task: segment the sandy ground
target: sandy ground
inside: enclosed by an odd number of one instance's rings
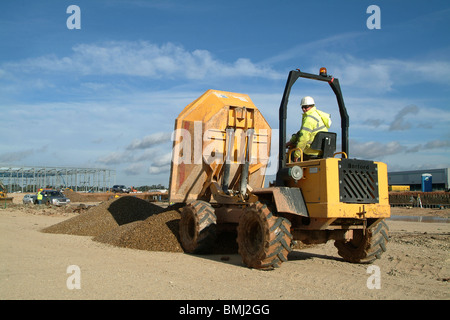
[[[91,237],[43,233],[39,230],[77,215],[63,210],[2,208],[0,214],[0,299],[161,299],[165,300],[184,299],[200,300],[209,299],[254,299],[258,300],[299,299],[450,299],[450,224],[441,222],[437,223],[411,222],[388,220],[390,239],[387,252],[371,265],[349,264],[340,258],[332,242],[300,250],[294,250],[289,256],[289,261],[273,271],[259,271],[244,267],[238,254],[197,256],[182,253],[156,252],[116,247],[93,241]],[[450,217],[450,210],[416,209],[393,209],[392,215],[405,215]],[[79,273],[68,270],[73,264],[79,268]],[[69,289],[71,284],[80,283],[80,288]],[[76,274],[80,276],[78,281],[72,281]]]

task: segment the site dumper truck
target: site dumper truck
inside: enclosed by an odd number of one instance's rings
[[[384,220],[390,216],[388,196],[387,165],[381,162],[349,158],[348,134],[349,120],[338,79],[328,75],[325,68],[318,74],[305,73],[298,70],[290,71],[279,109],[279,152],[276,179],[269,187],[265,187],[265,178],[269,162],[272,130],[262,114],[247,95],[210,89],[200,97],[185,107],[176,120],[170,177],[169,202],[184,203],[180,225],[180,240],[185,251],[191,253],[208,253],[214,244],[218,232],[232,228],[237,230],[238,250],[246,266],[259,269],[273,269],[287,260],[294,241],[315,244],[333,241],[340,255],[344,260],[355,263],[371,263],[385,252],[388,239],[388,229]],[[286,151],[286,120],[288,100],[292,86],[300,78],[328,83],[335,94],[341,118],[341,151],[336,152],[337,133],[331,132],[319,132],[310,147],[320,151],[320,156],[316,159],[293,162],[290,155],[295,149]]]

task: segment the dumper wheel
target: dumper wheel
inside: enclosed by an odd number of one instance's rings
[[[185,252],[192,253],[209,253],[216,240],[216,216],[214,212],[214,208],[208,202],[197,200],[185,206],[182,210],[181,218],[179,226],[180,240]]]
[[[285,218],[274,216],[267,206],[259,202],[257,202],[247,207],[240,219],[237,231],[238,250],[245,265],[251,268],[269,270],[280,266],[282,262],[287,261],[287,256],[291,250],[291,246],[292,236],[290,232],[291,223]]]
[[[382,253],[386,251],[386,247],[388,240],[388,227],[383,219],[381,221],[367,228],[365,234],[363,234],[363,230],[354,230],[354,235],[352,240],[346,242],[344,241],[335,241],[335,245],[338,249],[338,254],[346,261],[354,263],[370,263],[380,258]]]

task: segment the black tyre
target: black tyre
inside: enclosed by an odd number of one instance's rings
[[[216,216],[214,212],[214,209],[208,202],[197,200],[185,206],[182,210],[181,218],[179,226],[180,238],[181,243],[185,252],[198,254],[201,253],[209,253],[215,242],[216,238]]]
[[[287,256],[291,250],[291,246],[292,236],[290,232],[291,223],[285,218],[274,216],[267,206],[259,202],[256,202],[248,207],[240,219],[237,231],[238,250],[245,265],[251,268],[269,270],[280,266],[282,262],[287,261]]]
[[[386,250],[388,239],[388,227],[384,220],[381,221],[367,228],[364,235],[362,230],[354,230],[354,236],[352,240],[347,242],[343,241],[336,241],[334,243],[338,250],[338,254],[346,261],[354,263],[370,263],[377,259],[379,259]]]

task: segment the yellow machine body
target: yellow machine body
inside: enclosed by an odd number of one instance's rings
[[[387,174],[387,167],[385,163],[375,161],[377,181],[372,181],[372,185],[378,189],[376,193],[368,192],[369,198],[372,193],[374,203],[349,203],[340,197],[342,196],[341,186],[343,178],[339,173],[341,161],[343,161],[339,158],[328,158],[287,164],[287,166],[301,166],[303,173],[302,179],[296,181],[292,180],[286,185],[289,187],[297,187],[301,189],[305,203],[307,207],[309,217],[314,218],[353,218],[357,219],[366,218],[388,218],[390,214]]]

